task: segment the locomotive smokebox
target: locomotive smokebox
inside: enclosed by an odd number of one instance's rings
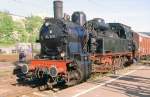
[[[57,0],[53,2],[54,7],[53,5],[54,9],[54,17],[55,19],[59,19],[63,18],[63,1],[62,1]]]

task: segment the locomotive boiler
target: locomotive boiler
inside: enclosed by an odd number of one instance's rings
[[[37,55],[35,59],[33,59],[27,63],[25,62],[19,64],[17,69],[19,72],[16,73],[18,77],[18,79],[26,80],[26,79],[35,81],[33,80],[37,79],[42,83],[43,83],[48,87],[53,88],[51,87],[57,84],[58,85],[73,85],[79,83],[84,80],[85,80],[90,77],[91,71],[91,64],[90,62],[88,53],[86,51],[85,46],[88,38],[88,34],[85,30],[81,25],[76,23],[76,18],[73,23],[72,21],[63,19],[62,14],[62,1],[54,1],[54,18],[45,18],[45,21],[42,26],[39,35],[39,39],[38,41],[41,45],[41,54]],[[73,19],[75,17],[80,18],[77,14],[81,13],[79,12],[75,12],[72,16]],[[19,67],[20,71],[18,70]]]

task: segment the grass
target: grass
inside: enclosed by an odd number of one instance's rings
[[[0,47],[10,47],[16,45],[14,44],[8,44],[0,43]]]

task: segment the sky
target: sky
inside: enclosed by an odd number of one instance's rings
[[[63,2],[64,7],[63,10],[64,12],[69,14],[70,15],[75,11],[83,11],[87,16],[87,18],[88,20],[94,18],[102,18],[107,22],[118,22],[131,26],[134,31],[141,32],[150,32],[150,0],[63,0],[64,4]],[[53,17],[53,1],[55,0],[0,0],[0,11],[7,11],[14,14],[22,16],[39,15],[51,17]]]

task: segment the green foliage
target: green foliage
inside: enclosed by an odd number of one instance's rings
[[[21,32],[25,32],[26,31],[24,25],[25,24],[17,21],[15,23],[14,21],[14,26],[13,30],[16,31]]]
[[[16,21],[15,23],[14,30],[16,33],[14,34],[18,34],[16,36],[16,41],[23,42],[28,42],[28,34],[25,28],[24,22],[18,22]]]
[[[10,16],[6,13],[1,13],[0,11],[0,43],[13,43],[14,41],[12,37],[12,34],[14,23],[11,16]]]
[[[29,36],[29,40],[27,41],[31,42],[35,42],[36,38],[39,34],[38,33],[43,22],[43,21],[40,17],[36,16],[30,16],[32,17],[27,17],[25,22],[25,26],[26,30],[30,35]]]
[[[0,12],[0,44],[10,44],[18,42],[35,42],[36,39],[38,35],[39,30],[43,22],[43,21],[40,17],[36,16],[33,16],[25,18],[25,20],[15,21],[14,22],[12,18],[9,14],[9,13]]]
[[[30,16],[32,17],[27,17],[25,23],[26,31],[30,33],[34,33],[34,32],[38,31],[42,23],[42,19],[40,17],[36,16]]]
[[[13,31],[14,22],[13,21],[11,16],[7,15],[7,13],[0,13],[0,32],[3,33],[1,32],[5,33],[9,33]]]

